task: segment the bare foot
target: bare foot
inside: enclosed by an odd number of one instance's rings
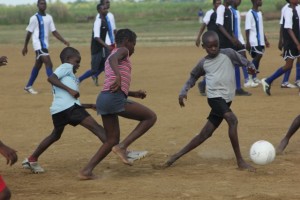
[[[282,139],[279,145],[277,146],[276,150],[276,154],[282,154],[284,150],[288,144],[289,141],[286,139]]]
[[[94,180],[100,178],[92,173],[90,174],[85,174],[82,172],[80,172],[78,176],[80,180]]]
[[[250,172],[256,172],[256,168],[255,168],[249,164],[244,161],[242,161],[238,163],[238,166],[240,170],[248,170]]]
[[[129,161],[127,157],[127,153],[126,149],[123,149],[121,148],[117,145],[113,147],[112,150],[113,152],[119,156],[124,164],[131,166],[133,165],[133,163]]]

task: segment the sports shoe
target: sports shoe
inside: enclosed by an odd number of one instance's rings
[[[266,78],[263,78],[261,81],[264,93],[265,92],[268,96],[272,96],[271,95],[270,91],[271,87],[266,81]]]
[[[244,87],[247,88],[251,88],[249,87],[254,88],[256,87],[260,84],[258,83],[253,82],[255,81],[249,80],[248,80],[245,84],[244,82]]]
[[[300,80],[298,80],[295,82],[295,86],[299,88],[300,88]]]
[[[261,84],[263,82],[257,78],[253,78],[253,82],[256,83]]]
[[[34,95],[39,93],[33,89],[32,86],[28,86],[30,87],[25,87],[24,90],[31,94],[35,94]]]
[[[145,157],[148,153],[148,151],[128,151],[127,156],[128,160],[131,162],[136,161],[134,160],[139,160]]]
[[[43,173],[44,171],[44,169],[37,163],[39,162],[29,162],[27,158],[22,162],[22,167],[25,169],[30,169],[33,173],[37,174],[38,173]]]
[[[282,83],[281,86],[281,88],[296,88],[298,87],[288,82],[284,83]]]
[[[98,77],[94,76],[92,76],[93,81],[95,85],[95,86],[99,86],[98,81]]]
[[[205,93],[206,85],[202,82],[204,81],[200,81],[198,84],[198,88],[200,93],[202,96],[206,96],[206,91]]]
[[[240,89],[236,89],[236,93],[235,91],[236,96],[251,96],[252,94],[251,93],[246,91],[241,88]]]

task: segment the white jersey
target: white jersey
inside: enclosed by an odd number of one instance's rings
[[[51,15],[47,14],[44,16],[41,15],[37,13],[31,17],[30,20],[29,24],[26,29],[28,31],[32,33],[32,39],[33,47],[35,51],[37,50],[44,49],[48,49],[49,45],[49,41],[48,43],[49,37],[49,32],[53,32],[56,30],[55,25],[53,19]]]
[[[286,5],[282,7],[281,12],[281,16],[279,24],[282,25],[283,23],[283,16],[286,8],[288,8],[290,4],[288,3],[286,4],[284,4]],[[300,15],[300,7],[298,4],[296,7],[296,10],[298,14],[299,17]]]
[[[110,12],[109,13],[108,11],[107,16],[110,22],[110,23],[113,33],[116,29],[116,27],[114,15]],[[111,41],[109,35],[108,31],[106,37],[105,42],[107,45],[111,45]],[[96,19],[99,19],[100,17],[100,16],[98,13],[96,16]],[[114,34],[112,34],[112,35],[114,39]]]
[[[75,104],[81,105],[79,99],[76,99],[72,96],[65,90],[56,86],[52,85],[53,93],[53,99],[52,104],[50,108],[50,111],[52,115],[60,112],[65,110],[69,108]],[[61,65],[54,71],[54,73],[63,84],[74,90],[79,92],[79,81],[78,79],[73,72],[73,65],[72,65],[68,63],[65,63]]]
[[[241,30],[241,18],[239,10],[233,9],[235,8],[230,8],[232,12],[234,18],[235,20],[233,21],[237,23],[235,24],[233,24],[234,30],[237,29],[237,33],[235,34],[234,32],[235,36],[237,34],[236,38],[237,36],[237,38],[241,43],[241,44],[245,45],[244,37],[243,36]]]
[[[249,38],[250,46],[265,46],[264,30],[263,25],[263,20],[261,11],[256,11],[251,9],[247,12],[245,20],[245,30],[249,30]]]
[[[208,10],[205,14],[203,20],[203,24],[204,22],[207,26],[208,24],[209,23],[211,19],[211,15],[215,12],[213,9]]]

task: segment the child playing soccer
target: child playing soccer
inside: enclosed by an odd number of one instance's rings
[[[103,88],[98,97],[96,103],[97,109],[97,113],[101,115],[105,131],[106,131],[107,139],[96,154],[94,160],[92,159],[88,165],[80,172],[87,177],[92,179],[94,175],[92,173],[93,167],[106,157],[112,150],[115,153],[121,158],[124,164],[132,165],[132,162],[126,157],[127,148],[130,144],[140,137],[152,127],[156,121],[156,114],[148,108],[138,103],[128,99],[128,96],[142,99],[146,97],[146,92],[141,90],[137,91],[131,91],[129,90],[131,79],[131,64],[129,57],[134,53],[134,49],[136,42],[136,34],[132,31],[128,29],[119,29],[116,34],[116,47],[109,56],[105,64],[105,79]],[[139,121],[139,122],[135,129],[119,144],[120,137],[119,116]]]
[[[47,80],[52,84],[53,92],[53,101],[50,110],[52,117],[54,128],[51,134],[44,139],[30,157],[26,158],[22,163],[23,168],[29,169],[34,173],[43,173],[44,169],[37,163],[38,159],[43,152],[55,142],[60,139],[66,125],[76,126],[79,124],[91,131],[95,135],[103,142],[107,139],[104,130],[85,109],[88,108],[95,109],[95,104],[81,104],[79,100],[79,81],[75,75],[80,65],[81,57],[79,52],[75,49],[71,47],[66,47],[61,51],[60,58],[62,63]]]
[[[212,31],[208,31],[202,36],[203,47],[206,51],[208,55],[199,61],[199,62],[190,73],[190,77],[183,87],[179,95],[179,103],[181,107],[185,106],[184,102],[187,98],[187,93],[195,84],[199,77],[206,75],[208,105],[212,108],[207,120],[207,122],[199,134],[192,139],[183,149],[173,155],[163,164],[163,168],[170,166],[178,159],[201,144],[212,135],[225,118],[229,128],[229,137],[237,160],[237,164],[240,169],[247,169],[250,171],[255,171],[255,168],[245,162],[241,154],[238,140],[237,129],[238,122],[237,118],[230,108],[233,99],[235,94],[235,74],[234,65],[243,66],[247,66],[248,72],[252,74],[255,73],[255,68],[253,64],[244,57],[232,49],[219,49],[219,39],[217,34]]]
[[[300,51],[299,22],[299,16],[296,7],[298,4],[298,0],[287,0],[287,2],[291,4],[286,8],[284,9],[283,18],[283,26],[282,35],[284,39],[284,42],[283,47],[284,45],[283,57],[285,61],[286,62],[284,66],[279,68],[270,76],[266,78],[262,79],[262,83],[263,89],[266,94],[270,96],[271,94],[270,89],[271,91],[271,85],[273,81],[292,68],[294,60],[298,58],[300,56],[299,51]],[[296,73],[296,85],[300,84],[300,74],[297,70]]]

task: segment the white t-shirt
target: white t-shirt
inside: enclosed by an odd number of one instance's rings
[[[212,9],[210,10],[208,10],[205,14],[204,19],[203,17],[203,21],[206,25],[210,22],[211,16],[214,12],[214,10]]]
[[[224,5],[220,5],[220,7],[219,5],[216,11],[217,15],[216,24],[218,24],[223,26],[224,24],[224,19],[225,7]]]
[[[53,99],[52,104],[50,108],[50,111],[52,115],[60,112],[65,110],[69,108],[75,104],[81,105],[79,99],[76,99],[72,96],[65,90],[56,86],[52,85],[53,95]],[[61,65],[54,71],[54,73],[62,83],[70,88],[79,92],[79,81],[78,79],[73,72],[73,65],[72,65],[68,63],[65,63]]]
[[[109,19],[111,25],[112,31],[116,30],[116,27],[114,15],[110,12],[109,13],[108,11],[107,16]],[[111,45],[111,41],[109,37],[109,33],[107,32],[105,43],[108,45]],[[95,18],[100,20],[99,16],[100,18],[100,15],[98,14],[95,16],[97,17]],[[113,36],[114,38],[114,33]]]
[[[245,45],[244,37],[243,36],[241,30],[241,18],[239,10],[234,9],[236,13],[236,19],[235,19],[237,22],[238,38],[238,39],[241,43],[241,44]],[[234,8],[229,8],[232,9]],[[233,15],[234,17],[234,12]]]
[[[260,45],[263,46],[265,46],[264,32],[262,15],[261,11],[256,12],[251,9],[247,12],[245,20],[245,30],[249,30],[249,38],[250,46],[258,46],[258,40],[260,41]],[[257,31],[255,19],[252,12],[253,11],[257,17],[258,25],[258,29]]]
[[[49,32],[53,32],[56,30],[55,25],[53,19],[51,15],[47,14],[44,16],[40,15],[37,13],[31,17],[30,20],[29,24],[26,29],[28,31],[32,33],[32,41],[34,50],[39,50],[43,48],[48,49],[49,45],[49,41],[48,43],[49,37]]]
[[[289,7],[290,4],[288,3],[286,4],[284,4],[286,5],[282,7],[281,12],[281,16],[279,24],[280,23],[281,26],[283,23],[283,16],[286,8],[290,8]],[[300,7],[298,4],[296,7],[296,10],[298,14],[299,17],[300,15]]]

